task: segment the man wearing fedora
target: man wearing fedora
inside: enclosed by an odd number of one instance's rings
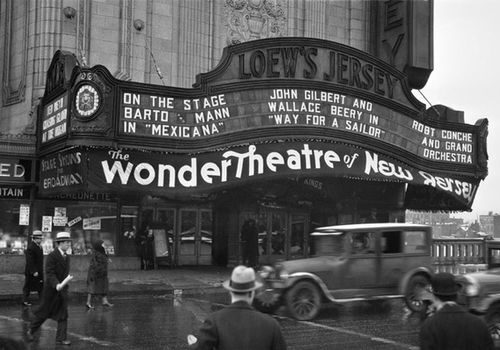
[[[494,349],[493,341],[490,335],[486,324],[479,318],[469,313],[456,303],[457,295],[459,287],[456,283],[453,275],[449,273],[437,273],[431,279],[432,293],[434,297],[434,306],[436,310],[435,314],[424,321],[420,331],[420,350],[427,350],[436,349],[443,350],[487,350]]]
[[[25,268],[25,283],[23,287],[23,306],[30,306],[31,304],[29,301],[30,292],[34,291],[38,292],[39,299],[41,299],[41,294],[43,286],[43,250],[41,246],[42,238],[42,232],[38,230],[34,230],[31,236],[31,241],[28,245],[25,254],[26,263]]]
[[[34,317],[28,329],[27,337],[28,341],[33,341],[35,333],[48,318],[57,321],[56,344],[67,345],[71,344],[67,337],[68,299],[68,282],[74,277],[69,274],[70,266],[69,257],[66,252],[70,248],[71,242],[70,232],[58,232],[55,241],[57,247],[47,256],[45,268],[45,279],[41,302],[38,308],[33,311]]]
[[[252,350],[256,349],[263,350],[279,350],[286,349],[286,344],[279,325],[275,319],[254,309],[251,305],[255,295],[255,290],[263,285],[256,280],[253,268],[240,265],[234,268],[230,279],[223,284],[224,288],[230,291],[231,299],[231,305],[210,315],[205,321],[199,332],[198,339],[191,347],[200,350],[236,350]]]

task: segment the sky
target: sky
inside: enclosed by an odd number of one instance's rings
[[[464,111],[465,124],[474,124],[478,119],[487,118],[489,122],[487,145],[489,158],[488,163],[488,176],[480,184],[471,212],[454,213],[451,217],[460,217],[469,222],[476,220],[480,216],[491,212],[500,214],[500,112],[500,41],[498,37],[500,33],[500,0],[434,0],[434,69],[426,85],[421,91],[433,105],[442,104],[455,110]],[[420,94],[414,90],[415,97],[424,102]]]

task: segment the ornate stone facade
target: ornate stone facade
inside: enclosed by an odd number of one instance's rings
[[[285,25],[286,19],[284,6],[282,0],[226,0],[225,5],[225,9],[227,33],[227,44],[230,45],[252,40],[276,37],[286,36],[286,27]]]

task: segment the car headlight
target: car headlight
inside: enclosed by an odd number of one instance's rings
[[[287,279],[289,276],[288,272],[285,269],[282,263],[276,263],[275,266],[275,278],[280,279]]]
[[[261,270],[260,269],[259,274],[262,279],[266,279],[272,276],[274,272],[274,269],[270,266],[263,266]]]
[[[284,269],[282,269],[279,271],[279,275],[280,279],[284,279],[283,280],[288,278],[289,276],[288,272]]]
[[[470,276],[464,275],[466,276],[462,276],[467,280],[467,285],[465,286],[464,291],[465,295],[471,297],[479,295],[480,289],[479,282],[478,284],[477,280]]]

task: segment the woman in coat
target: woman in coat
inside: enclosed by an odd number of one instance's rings
[[[107,299],[108,287],[108,257],[103,246],[103,240],[99,240],[93,243],[93,248],[92,255],[88,272],[87,280],[88,294],[86,306],[89,310],[94,308],[91,302],[93,295],[98,295],[102,297],[102,305],[110,307],[113,306]]]

